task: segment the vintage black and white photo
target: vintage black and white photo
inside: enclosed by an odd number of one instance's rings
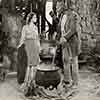
[[[0,0],[0,100],[100,100],[100,42],[100,0]]]

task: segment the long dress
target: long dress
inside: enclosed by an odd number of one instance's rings
[[[32,65],[35,66],[39,64],[39,49],[40,45],[39,42],[40,44],[39,40],[37,27],[33,24],[34,25],[28,26],[30,25],[25,25],[22,30],[22,35],[21,42],[24,42],[26,51],[27,53],[28,61],[28,65]]]

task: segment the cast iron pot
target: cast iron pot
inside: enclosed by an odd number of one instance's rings
[[[52,70],[48,69],[50,70],[37,69],[36,76],[35,75],[35,80],[37,85],[42,86],[46,89],[48,88],[52,90],[55,88],[57,89],[58,84],[59,85],[61,77],[60,79],[60,75],[58,71],[60,69],[54,69]],[[53,88],[50,88],[51,87]]]

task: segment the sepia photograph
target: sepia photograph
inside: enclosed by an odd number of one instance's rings
[[[0,100],[100,100],[100,42],[100,0],[0,0]]]

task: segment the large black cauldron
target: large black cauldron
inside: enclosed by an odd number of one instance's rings
[[[54,69],[49,70],[51,69],[37,69],[35,80],[37,85],[42,86],[46,88],[50,88],[52,85],[52,88],[50,89],[52,89],[56,88],[57,90],[57,87],[60,82],[60,75],[58,71],[59,69],[56,68]]]

